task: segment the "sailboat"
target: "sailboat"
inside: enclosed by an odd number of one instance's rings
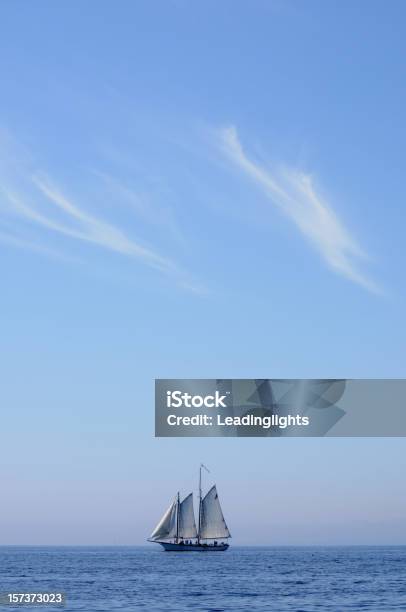
[[[225,551],[230,547],[226,540],[231,536],[223,515],[218,496],[216,485],[212,486],[203,498],[202,493],[202,468],[209,471],[202,463],[199,469],[199,501],[198,526],[196,526],[193,503],[193,493],[188,494],[181,502],[179,492],[153,531],[148,541],[160,544],[166,551]]]

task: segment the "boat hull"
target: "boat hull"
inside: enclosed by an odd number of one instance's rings
[[[215,545],[211,544],[190,544],[178,543],[160,542],[156,542],[163,547],[165,551],[172,552],[218,552],[225,551],[229,548],[229,544],[223,543]]]

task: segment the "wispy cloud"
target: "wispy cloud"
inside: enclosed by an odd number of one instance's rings
[[[170,190],[166,189],[160,190],[156,188],[156,184],[148,185],[148,189],[137,190],[133,184],[104,171],[97,170],[93,170],[92,174],[100,180],[103,186],[103,191],[108,193],[116,200],[118,199],[143,221],[159,228],[165,228],[165,232],[170,235],[179,242],[183,242],[183,238],[182,233],[176,220],[174,211],[170,204],[170,202],[174,197]]]
[[[67,256],[56,250],[45,246],[26,237],[16,236],[11,232],[0,231],[0,243],[19,249],[31,251],[50,257],[54,259],[59,259],[72,262],[77,260],[71,256]]]
[[[68,196],[48,175],[37,171],[32,159],[10,138],[1,137],[2,153],[0,159],[0,242],[8,246],[32,251],[52,257],[72,260],[68,243],[58,244],[51,236],[62,235],[74,241],[82,241],[103,250],[117,253],[156,270],[173,280],[175,285],[195,294],[203,295],[208,292],[171,258],[153,246],[134,238],[131,231],[116,222],[107,221],[94,211],[98,191],[96,187],[92,202],[87,202],[86,198],[92,197],[87,190],[87,196],[80,198]],[[110,184],[109,194],[114,208],[124,197],[129,198],[132,193],[123,190],[119,183],[109,176]],[[99,180],[105,180],[104,176],[98,176]],[[84,204],[90,204],[93,209],[91,213],[90,206]]]
[[[359,270],[358,263],[360,259],[367,259],[366,255],[349,231],[340,220],[330,204],[317,192],[311,175],[289,169],[279,172],[275,172],[258,164],[247,155],[240,141],[235,126],[220,129],[219,134],[221,150],[233,163],[263,189],[269,200],[287,215],[306,238],[319,252],[331,269],[368,290],[377,293],[381,293],[380,288]]]
[[[50,183],[49,179],[33,176],[32,181],[38,192],[47,199],[50,204],[64,214],[64,221],[58,221],[51,215],[45,213],[42,206],[41,211],[33,206],[25,203],[23,198],[12,191],[4,190],[9,201],[15,213],[26,220],[33,222],[55,232],[80,240],[92,243],[106,249],[132,257],[138,258],[150,266],[165,272],[174,272],[178,269],[172,261],[130,239],[122,230],[86,212],[64,195],[60,190]]]

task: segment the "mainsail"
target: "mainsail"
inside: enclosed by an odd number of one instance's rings
[[[179,537],[184,538],[197,538],[197,533],[193,505],[193,494],[191,493],[180,503],[179,512]]]
[[[224,519],[215,484],[208,492],[201,502],[200,517],[200,531],[199,535],[201,539],[227,538],[231,536]]]
[[[178,501],[174,500],[157,525],[152,533],[150,537],[151,540],[162,540],[174,538],[176,535],[177,526],[177,522],[176,518]]]

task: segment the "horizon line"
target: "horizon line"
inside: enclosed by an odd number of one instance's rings
[[[233,550],[235,548],[330,548],[365,547],[406,547],[406,541],[405,543],[395,544],[391,543],[385,544],[375,544],[371,543],[365,544],[242,544],[232,545]],[[79,548],[145,548],[150,549],[149,544],[0,544],[0,548],[12,547],[21,548]]]

